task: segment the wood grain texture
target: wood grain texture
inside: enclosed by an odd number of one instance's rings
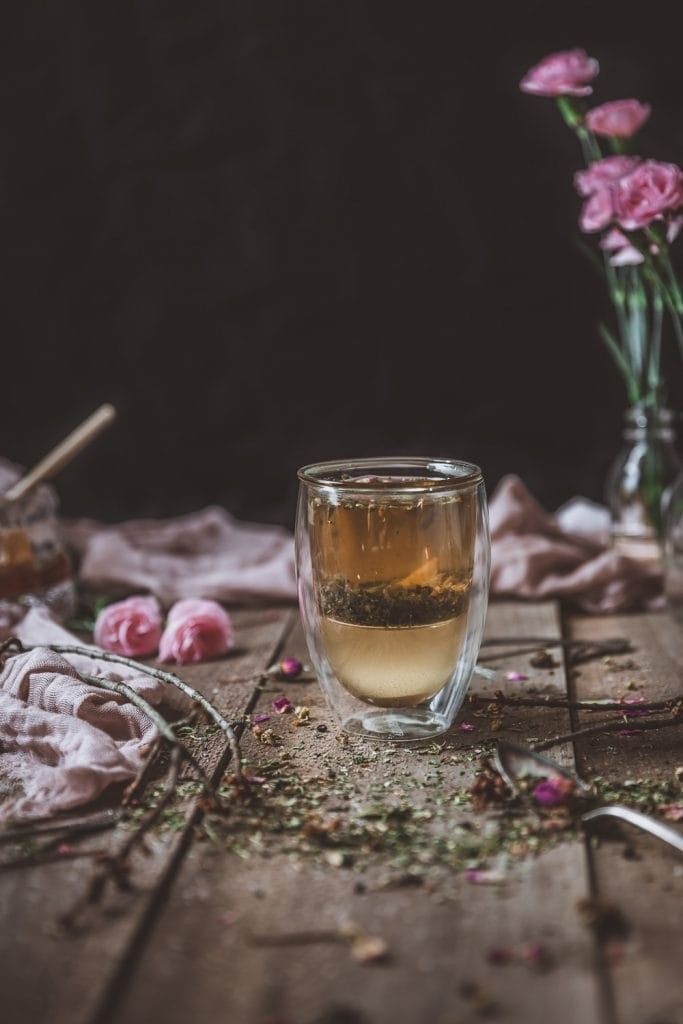
[[[683,917],[683,860],[674,850],[626,825],[591,849],[591,864],[598,898],[622,910],[631,931],[624,941],[608,941],[605,951],[613,1016],[621,1024],[683,1024]],[[641,696],[651,700],[664,699],[683,693],[683,630],[667,614],[655,613],[596,619],[576,616],[568,620],[568,632],[573,639],[596,639],[619,635],[629,637],[635,653],[616,658],[609,664],[599,661],[581,666],[572,683],[578,698]],[[599,775],[611,780],[673,779],[675,770],[683,764],[683,736],[680,728],[637,735],[595,737],[577,744],[578,767],[588,779]],[[598,716],[583,713],[576,718],[581,725],[590,724]],[[629,726],[637,730],[638,719],[633,719]]]
[[[154,835],[148,842],[149,856],[136,855],[135,890],[126,895],[118,893],[91,917],[83,934],[69,938],[57,925],[57,921],[82,892],[93,868],[87,861],[61,862],[24,870],[0,872],[0,974],[2,981],[2,1001],[0,1015],[3,1024],[37,1024],[49,1020],[53,1024],[84,1024],[92,1019],[126,952],[131,949],[163,882],[186,838],[182,833]],[[183,669],[182,676],[211,699],[227,717],[240,718],[254,691],[254,677],[267,666],[291,620],[291,609],[259,611],[249,610],[235,613],[235,625],[241,648],[231,657],[219,662]],[[225,744],[219,734],[201,751],[205,769],[211,770],[225,754]],[[91,839],[90,844],[109,849],[117,837],[111,833]]]
[[[403,886],[383,861],[359,859],[345,868],[299,856],[286,835],[265,853],[245,847],[237,857],[220,842],[196,844],[186,857],[148,940],[103,1019],[118,1024],[232,1021],[242,1024],[406,1024],[418,1021],[449,1024],[495,1014],[519,1024],[602,1021],[600,984],[595,969],[593,940],[578,917],[577,903],[588,894],[583,842],[574,840],[534,858],[510,865],[503,885],[470,885],[461,871],[426,872],[422,886]],[[350,785],[350,818],[383,788],[388,801],[408,792],[415,808],[432,808],[440,795],[458,792],[470,784],[477,765],[477,744],[490,737],[490,721],[466,707],[460,716],[475,724],[475,733],[451,732],[441,752],[402,749],[389,758],[360,740],[342,746],[317,686],[309,682],[272,686],[260,696],[264,710],[283,688],[293,701],[311,707],[311,725],[296,730],[289,715],[270,723],[284,744],[273,750],[245,734],[242,747],[255,775],[275,756],[310,779],[325,771],[343,772]],[[390,958],[385,965],[356,963],[343,943],[327,942],[271,947],[253,945],[254,936],[335,929],[349,921],[387,942]],[[560,635],[557,614],[553,605],[493,605],[488,628],[497,635]],[[502,734],[525,741],[569,728],[565,711],[526,711],[505,714]],[[554,958],[554,968],[540,974],[523,965],[495,966],[488,959],[497,948],[541,942]],[[499,669],[522,669],[532,677],[530,683],[550,692],[565,693],[564,671],[531,669],[526,657],[501,660]],[[452,829],[468,812],[454,809],[452,820],[424,821],[427,834]],[[493,681],[474,680],[477,692],[519,686],[499,676]],[[492,816],[473,816],[474,827],[485,829]],[[571,747],[559,753],[571,764]]]

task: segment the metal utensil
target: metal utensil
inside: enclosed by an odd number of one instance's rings
[[[526,747],[506,741],[498,741],[494,757],[495,768],[514,793],[521,791],[516,781],[523,777],[562,777],[570,780],[584,793],[589,791],[590,787],[576,775],[563,768],[548,758]],[[683,853],[683,835],[650,816],[621,805],[606,805],[584,813],[581,817],[582,824],[587,825],[601,818],[615,818],[626,822],[666,842],[679,852]]]
[[[517,784],[517,780],[530,776],[539,778],[562,777],[571,781],[580,791],[585,792],[589,791],[589,786],[575,774],[563,768],[550,759],[524,746],[505,740],[500,740],[497,744],[494,756],[495,767],[513,793],[517,793],[521,790]]]
[[[584,824],[604,817],[620,819],[653,835],[683,853],[683,836],[672,828],[663,824],[656,819],[627,807],[620,805],[607,805],[585,813],[581,819]]]

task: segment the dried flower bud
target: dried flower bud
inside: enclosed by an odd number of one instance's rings
[[[279,674],[285,678],[296,678],[303,672],[303,664],[296,657],[286,657],[279,663]]]

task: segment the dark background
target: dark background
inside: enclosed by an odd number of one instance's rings
[[[683,65],[675,22],[658,14],[632,16],[620,5],[480,4],[473,13],[454,2],[413,4],[320,0],[140,3],[26,3],[5,10],[0,161],[2,354],[1,451],[28,464],[104,399],[121,410],[117,425],[63,474],[60,485],[65,511],[110,519],[141,514],[173,514],[218,501],[242,517],[288,522],[293,514],[296,466],[320,458],[383,453],[448,454],[478,461],[491,487],[504,472],[515,471],[551,506],[578,492],[600,499],[605,471],[618,446],[624,393],[594,329],[605,309],[604,291],[572,239],[579,204],[570,184],[580,153],[551,101],[521,95],[516,84],[529,65],[551,50],[581,44],[603,64],[594,101],[634,95],[655,105],[640,146],[651,155],[683,162]],[[678,379],[671,398],[680,406]]]

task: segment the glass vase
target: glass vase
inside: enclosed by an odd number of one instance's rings
[[[674,414],[670,409],[638,406],[626,410],[623,434],[624,444],[608,475],[607,484],[607,499],[611,515],[611,538],[613,546],[628,556],[644,561],[661,561],[664,535],[664,512],[670,491],[681,469],[681,462],[675,447]]]
[[[311,658],[331,710],[345,730],[375,738],[405,741],[429,739],[449,729],[464,698],[478,655],[487,604],[490,554],[485,489],[478,467],[448,459],[388,459],[333,462],[305,467],[299,471],[300,487],[296,535],[299,602]]]
[[[665,517],[665,590],[668,607],[675,619],[683,623],[683,472],[678,478],[671,491]]]

